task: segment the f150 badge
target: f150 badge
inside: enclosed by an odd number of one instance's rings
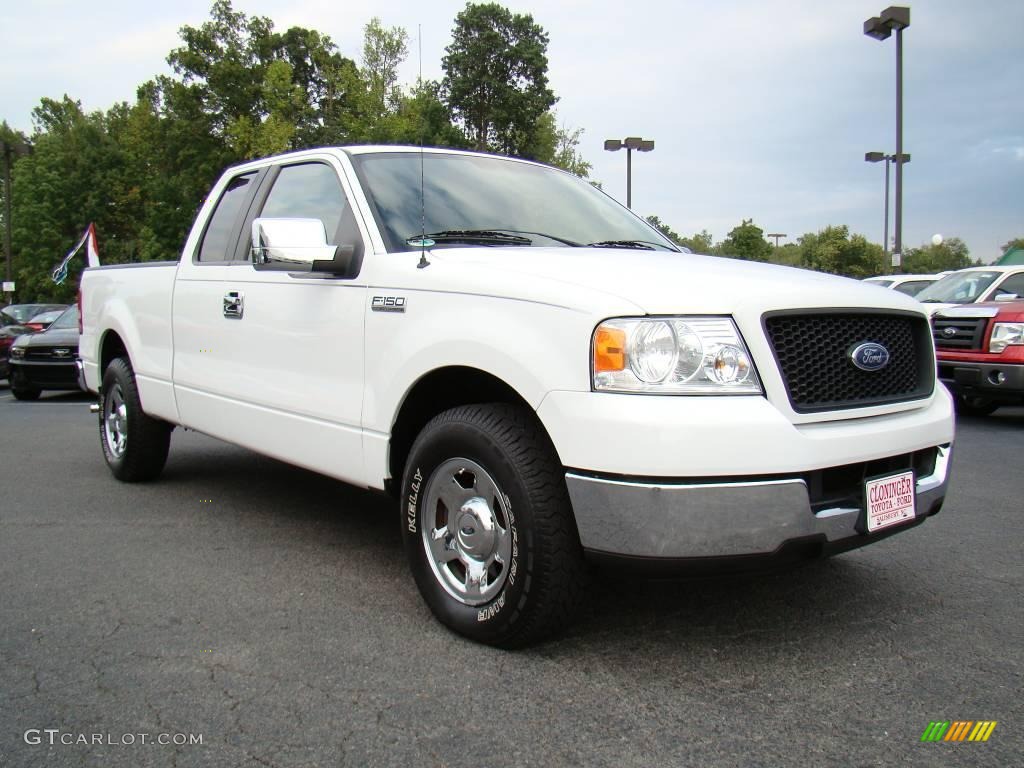
[[[399,296],[373,296],[371,307],[372,311],[385,312],[397,312],[404,313],[406,309],[406,298]]]

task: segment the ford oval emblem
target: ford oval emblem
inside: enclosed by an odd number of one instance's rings
[[[865,371],[878,371],[887,365],[890,359],[890,354],[886,347],[880,344],[872,342],[866,342],[855,347],[850,354],[850,358],[853,364],[858,368]]]

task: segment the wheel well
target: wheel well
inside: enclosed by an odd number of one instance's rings
[[[499,378],[475,368],[454,366],[436,370],[426,375],[416,382],[405,398],[392,428],[389,449],[389,462],[390,480],[385,483],[390,492],[397,493],[406,461],[416,437],[427,423],[438,414],[460,405],[499,402],[517,405],[533,410],[517,391]]]
[[[99,371],[101,380],[108,365],[115,359],[119,357],[124,357],[130,361],[125,344],[118,334],[115,331],[111,330],[105,333],[101,342]]]

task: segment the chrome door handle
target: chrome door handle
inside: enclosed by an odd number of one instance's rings
[[[223,296],[223,316],[230,318],[242,319],[244,310],[244,293],[236,291],[230,291]]]

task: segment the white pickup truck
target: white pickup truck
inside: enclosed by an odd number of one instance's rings
[[[665,571],[721,566],[751,569],[849,550],[907,528],[938,512],[945,496],[954,424],[950,394],[936,382],[934,350],[927,317],[915,300],[855,281],[801,270],[683,253],[641,219],[581,179],[536,163],[473,153],[388,146],[318,149],[261,160],[227,170],[203,205],[178,263],[88,268],[81,284],[81,370],[85,388],[98,393],[100,443],[108,466],[121,481],[154,480],[165,464],[172,428],[184,426],[353,484],[394,493],[413,576],[426,602],[443,623],[468,637],[507,648],[531,643],[564,625],[581,595],[588,562],[628,564]]]

